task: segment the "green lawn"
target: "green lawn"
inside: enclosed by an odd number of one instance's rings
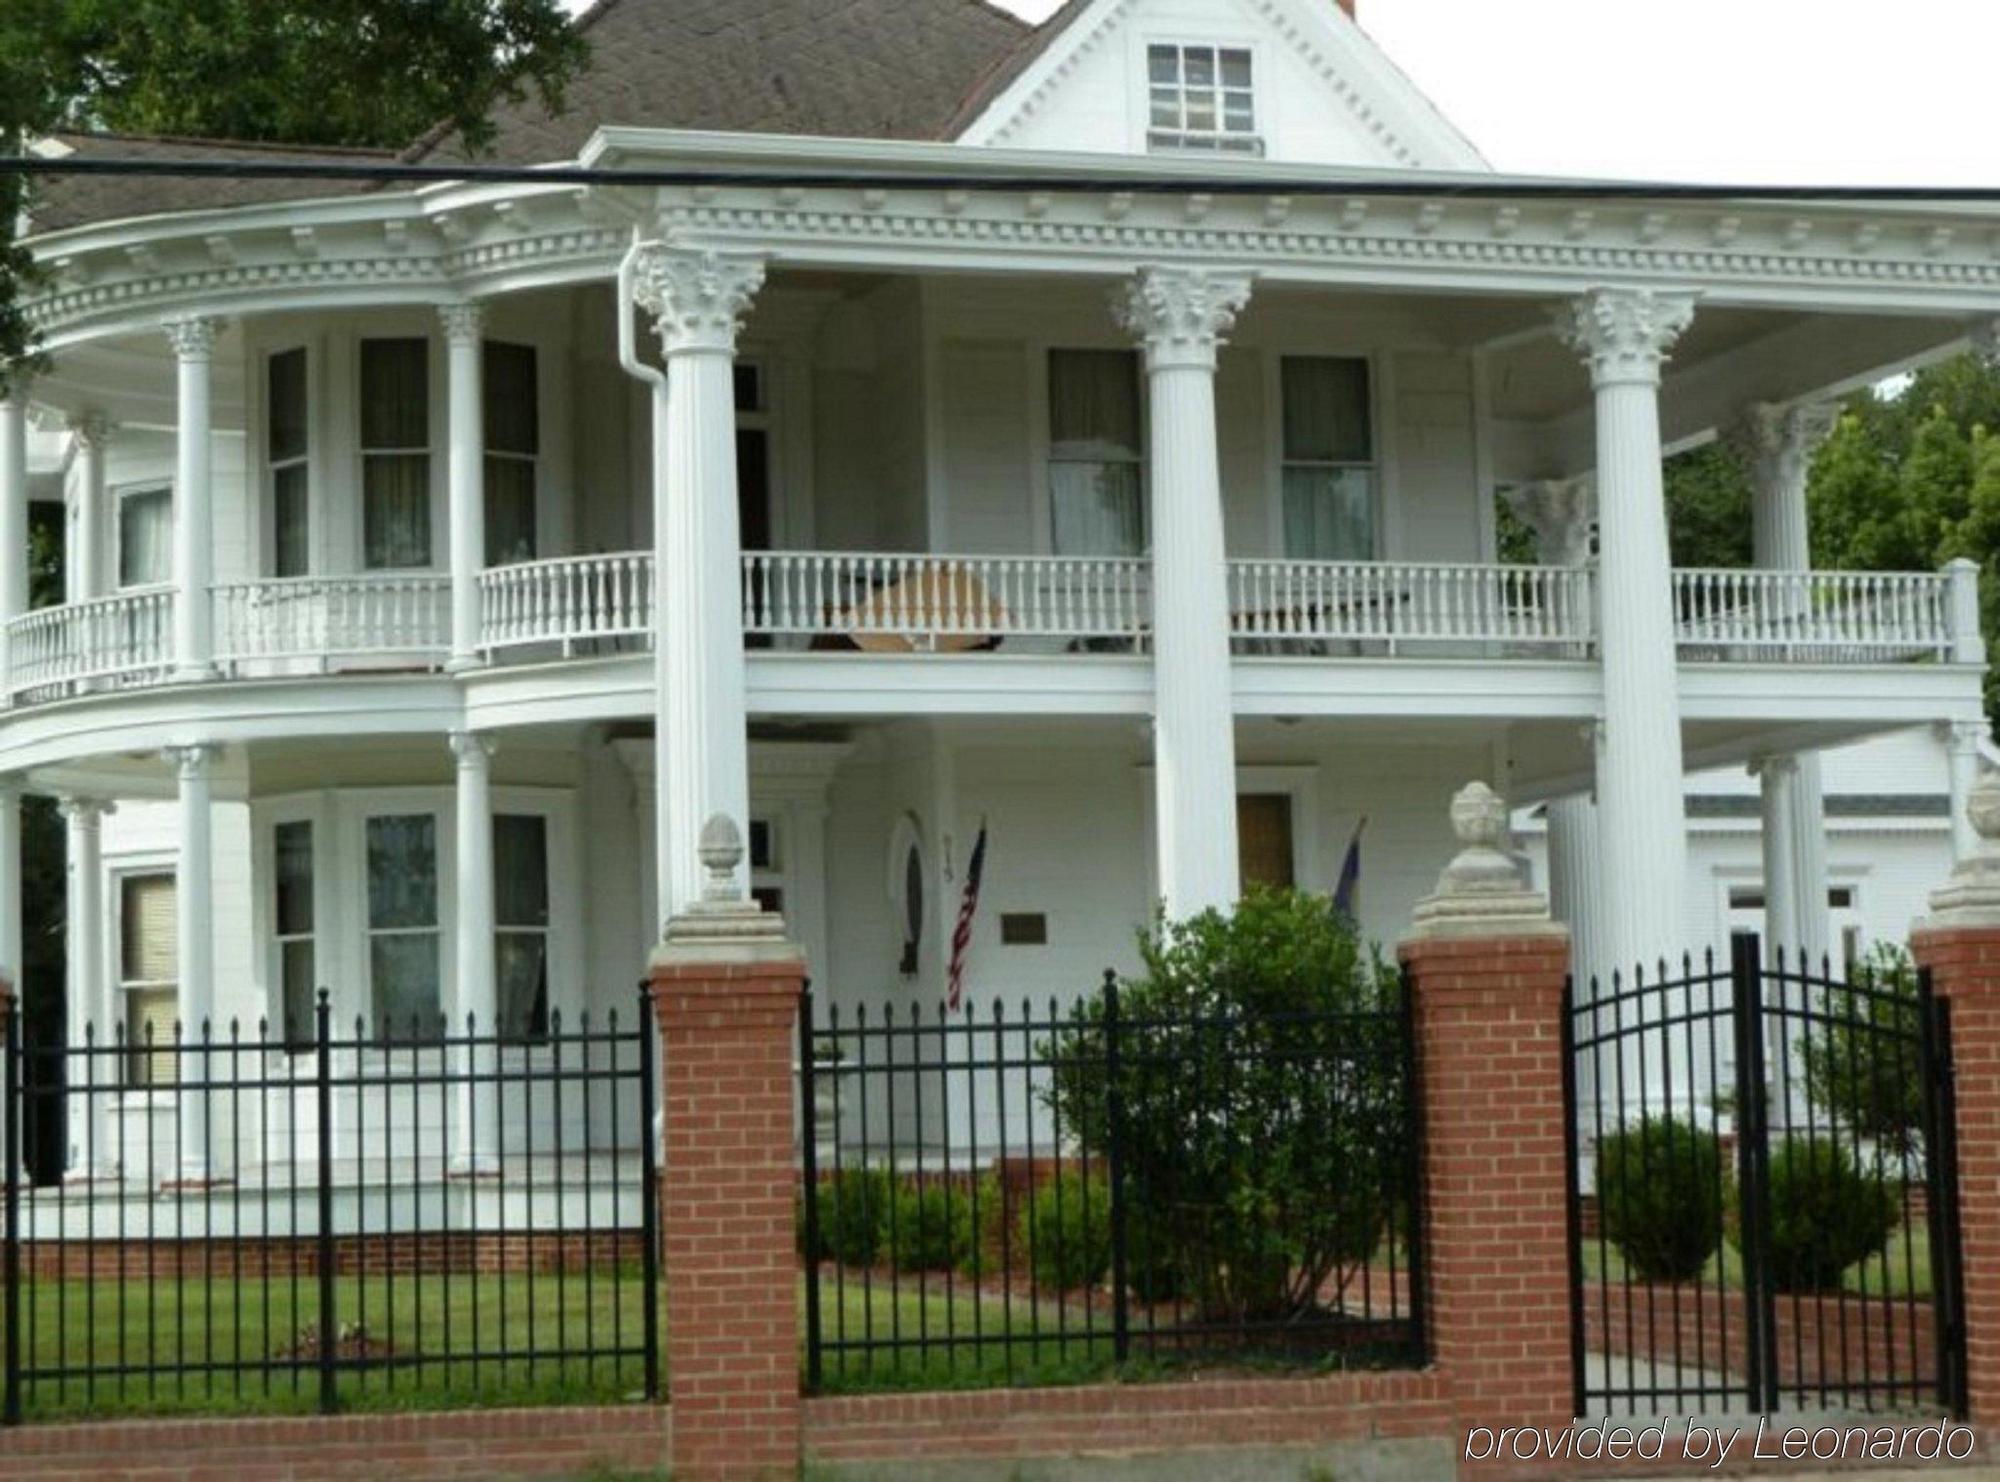
[[[643,1392],[643,1285],[636,1273],[401,1278],[335,1279],[335,1328],[349,1348],[335,1387],[343,1410],[393,1410],[615,1401]],[[49,1376],[27,1379],[23,1408],[34,1419],[123,1414],[309,1413],[320,1399],[313,1333],[320,1315],[316,1280],[244,1278],[241,1282],[216,1280],[24,1283],[22,1298],[22,1354],[28,1370]],[[632,1357],[529,1358],[529,1349],[633,1349]],[[302,1367],[265,1373],[256,1366],[280,1355],[298,1355]]]
[[[1850,1267],[1842,1277],[1842,1291],[1874,1297],[1930,1296],[1932,1292],[1931,1258],[1928,1232],[1922,1227],[1897,1230],[1882,1251]],[[1583,1242],[1583,1263],[1586,1285],[1603,1279],[1621,1283],[1627,1276],[1626,1264],[1616,1245],[1591,1237]],[[1719,1279],[1729,1286],[1741,1286],[1742,1275],[1741,1255],[1734,1242],[1726,1240],[1721,1250],[1705,1265],[1699,1280],[1712,1289]]]

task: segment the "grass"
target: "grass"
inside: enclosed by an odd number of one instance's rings
[[[1904,1227],[1893,1233],[1883,1250],[1853,1265],[1842,1275],[1841,1290],[1854,1295],[1928,1298],[1933,1292],[1929,1238],[1924,1226]],[[1617,1245],[1592,1237],[1583,1242],[1583,1264],[1586,1283],[1625,1281],[1629,1272]],[[1734,1241],[1726,1239],[1720,1251],[1707,1262],[1699,1276],[1700,1282],[1712,1288],[1719,1282],[1731,1287],[1742,1286],[1742,1257]]]
[[[335,1391],[342,1410],[387,1411],[532,1404],[613,1402],[643,1392],[643,1284],[637,1274],[511,1275],[335,1278],[335,1329],[346,1345]],[[30,1372],[23,1407],[35,1419],[128,1415],[312,1413],[320,1404],[315,1335],[320,1312],[315,1278],[231,1280],[29,1281],[22,1288],[22,1355]],[[634,1349],[632,1356],[529,1358],[527,1349]]]

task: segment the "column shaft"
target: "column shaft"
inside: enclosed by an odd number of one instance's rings
[[[448,473],[452,610],[450,669],[460,670],[477,665],[480,618],[479,578],[485,562],[483,374],[482,307],[475,305],[452,305],[441,310],[447,347]]]
[[[211,674],[213,620],[211,591],[213,584],[211,413],[212,353],[217,326],[214,320],[196,318],[171,322],[166,329],[177,359],[177,424],[173,538],[173,565],[176,593],[175,624],[176,678],[203,679]]]
[[[91,798],[65,799],[68,853],[67,868],[68,891],[65,930],[69,994],[64,1039],[67,1046],[103,1046],[115,1043],[116,1025],[105,1001],[104,914],[102,887],[101,820],[107,806]],[[67,1085],[87,1089],[83,1098],[71,1097],[66,1168],[69,1177],[89,1177],[114,1163],[107,1117],[109,1096],[116,1083],[115,1066],[108,1057],[87,1053],[69,1059]]]
[[[1240,894],[1229,606],[1214,386],[1218,345],[1250,294],[1247,276],[1179,270],[1145,270],[1116,305],[1121,318],[1145,342],[1149,385],[1155,712],[1155,795],[1159,884],[1168,916],[1185,919],[1206,909],[1232,910]]]
[[[11,660],[8,650],[11,622],[27,611],[27,387],[17,371],[10,396],[0,400],[0,696],[11,696]]]
[[[1764,952],[1766,961],[1775,964],[1781,953],[1785,962],[1796,966],[1801,949],[1796,860],[1798,791],[1795,760],[1788,755],[1764,759],[1759,768],[1761,791],[1761,837],[1765,924]]]
[[[209,1095],[200,1085],[207,1079],[208,1059],[206,1048],[214,1034],[212,774],[215,747],[197,744],[172,748],[167,755],[178,767],[179,857],[176,881],[177,983],[181,1044],[178,1075],[188,1088],[180,1095],[180,1179],[196,1183],[208,1181],[213,1164],[209,1130]]]
[[[87,601],[107,594],[103,559],[106,542],[105,515],[106,444],[109,429],[101,417],[84,417],[73,426],[77,456],[77,505],[73,548],[69,554],[72,601]]]
[[[497,1048],[479,1054],[483,1041],[527,1029],[527,1025],[500,1024],[498,1011],[493,826],[490,787],[490,747],[484,737],[459,731],[450,738],[456,757],[456,998],[452,1031],[474,1040],[463,1062],[468,1072],[491,1073]],[[461,1176],[498,1174],[500,1143],[498,1084],[468,1081],[460,1086],[459,1124],[452,1172]]]
[[[1600,991],[1608,993],[1610,965],[1601,961],[1599,940],[1603,915],[1602,873],[1597,806],[1589,794],[1576,794],[1552,801],[1547,808],[1547,830],[1550,898],[1553,916],[1569,928],[1573,967],[1579,1001],[1589,1001]]]
[[[660,913],[669,917],[700,898],[704,884],[697,846],[704,821],[720,813],[748,833],[748,784],[733,363],[738,323],[763,279],[761,259],[656,249],[640,262],[637,298],[656,318],[669,368],[663,407],[655,413],[654,488],[659,823]],[[734,876],[738,891],[748,889],[739,869]]]

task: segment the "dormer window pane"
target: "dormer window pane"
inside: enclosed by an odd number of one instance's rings
[[[1221,74],[1224,87],[1248,90],[1251,85],[1251,54],[1245,49],[1224,49],[1221,54]]]
[[[1171,46],[1155,45],[1148,49],[1149,79],[1155,84],[1179,84],[1179,53],[1177,48]]]
[[[1215,79],[1215,56],[1212,49],[1204,47],[1190,47],[1183,52],[1184,81],[1189,88],[1213,86]]]
[[[1256,133],[1253,54],[1249,48],[1161,44],[1148,46],[1148,147],[1158,150],[1202,150],[1261,155],[1263,143]]]

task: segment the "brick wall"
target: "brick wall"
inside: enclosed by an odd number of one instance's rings
[[[0,1473],[13,1480],[117,1482],[324,1482],[360,1478],[434,1479],[452,1477],[578,1477],[607,1472],[655,1473],[665,1465],[670,1428],[668,1407],[618,1407],[267,1419],[234,1419],[28,1426],[0,1432]]]

